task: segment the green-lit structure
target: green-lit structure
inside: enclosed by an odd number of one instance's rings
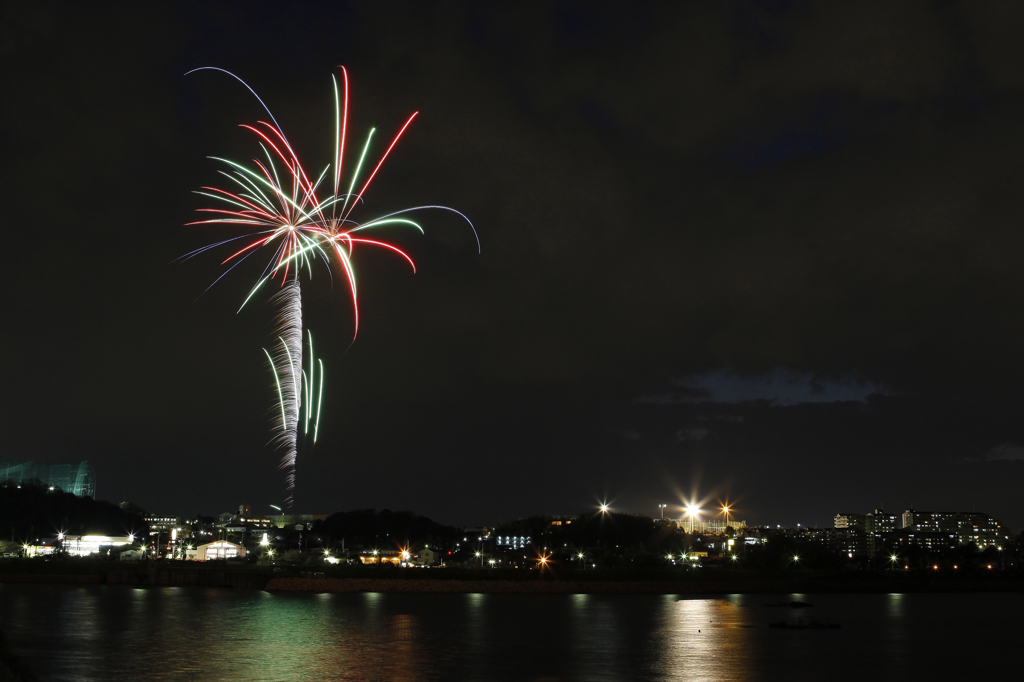
[[[36,482],[62,490],[80,497],[95,497],[96,487],[95,471],[88,461],[70,464],[50,464],[30,461],[22,463],[12,463],[0,462],[0,485],[19,485]]]

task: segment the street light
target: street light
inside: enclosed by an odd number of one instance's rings
[[[665,504],[660,504],[658,505],[659,507],[662,521],[664,518],[664,511],[667,505]]]
[[[609,511],[609,507],[607,503],[602,503],[599,508],[601,513],[608,513]]]
[[[701,511],[697,505],[693,503],[691,503],[686,506],[686,513],[690,519],[690,533],[696,532],[695,521],[699,515],[700,511]]]

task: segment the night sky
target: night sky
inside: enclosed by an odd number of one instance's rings
[[[299,452],[294,511],[315,514],[363,508],[412,510],[448,524],[491,524],[529,514],[579,513],[607,499],[615,509],[657,516],[658,505],[729,499],[748,523],[830,525],[837,511],[986,510],[1019,532],[1024,522],[1024,111],[1024,3],[1008,2],[666,3],[661,11],[595,13],[588,3],[428,3],[411,10],[402,3],[130,3],[119,9],[5,2],[2,11],[3,248],[6,302],[2,461],[91,461],[100,500],[130,500],[155,514],[214,515],[246,503],[266,513],[284,498],[284,475],[268,442],[276,395],[262,349],[272,344],[272,309],[263,295],[235,314],[266,261],[239,268],[202,294],[222,273],[223,250],[177,263],[189,251],[241,232],[235,227],[185,227],[213,202],[192,192],[204,185],[225,185],[212,155],[247,162],[261,151],[240,125],[267,118],[259,104],[236,80],[194,67],[219,66],[244,78],[267,103],[310,169],[328,165],[333,143],[332,73],[345,64],[351,76],[353,141],[374,125],[383,144],[416,109],[421,112],[367,193],[362,219],[419,204],[451,205],[470,217],[480,233],[481,255],[467,226],[451,213],[422,212],[425,238],[399,229],[382,234],[414,255],[419,273],[380,251],[357,254],[362,324],[355,344],[346,289],[322,267],[304,285],[304,316],[328,370],[320,442]]]

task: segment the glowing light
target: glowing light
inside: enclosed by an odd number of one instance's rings
[[[599,508],[601,513],[608,513],[609,511],[609,507],[606,503],[602,503]]]

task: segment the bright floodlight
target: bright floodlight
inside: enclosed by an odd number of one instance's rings
[[[609,511],[609,506],[606,504],[601,504],[600,507],[600,512],[605,513]]]
[[[700,509],[695,504],[691,504],[686,507],[687,514],[691,516],[695,516],[699,513]]]

